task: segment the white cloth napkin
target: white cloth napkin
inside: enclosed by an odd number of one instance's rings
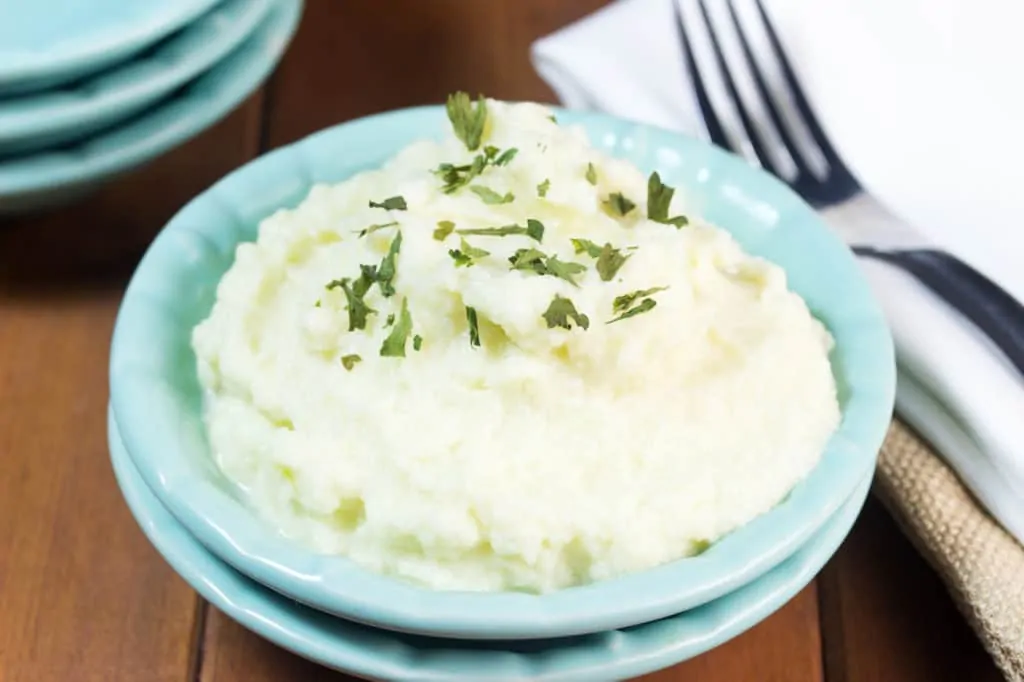
[[[1024,544],[1024,380],[1003,354],[971,323],[909,275],[889,265],[862,258],[863,269],[885,312],[895,339],[900,371],[897,393],[897,410],[937,449],[984,506],[1012,534]],[[533,44],[533,65],[566,107],[599,111],[707,138],[683,60],[671,0],[621,0]],[[924,245],[928,241],[866,194],[823,212],[824,219],[849,242],[888,246]]]

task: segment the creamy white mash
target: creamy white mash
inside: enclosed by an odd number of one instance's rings
[[[296,209],[280,211],[262,222],[257,242],[242,244],[219,286],[213,312],[193,333],[201,382],[208,392],[207,427],[216,461],[270,523],[315,551],[347,556],[362,566],[439,589],[547,591],[633,572],[691,555],[770,508],[815,466],[840,416],[829,358],[831,337],[787,284],[781,268],[745,253],[728,233],[689,215],[682,196],[648,205],[648,179],[635,167],[592,148],[582,131],[559,126],[544,106],[488,101],[482,145],[472,152],[457,136],[412,144],[384,166],[333,186],[316,186]],[[495,234],[459,232],[506,227]]]

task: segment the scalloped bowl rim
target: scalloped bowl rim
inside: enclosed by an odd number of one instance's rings
[[[369,625],[436,636],[487,639],[543,638],[596,632],[655,620],[707,602],[750,582],[792,554],[842,505],[873,465],[891,419],[895,388],[893,343],[882,313],[847,246],[828,230],[813,210],[781,182],[728,153],[680,134],[600,114],[555,109],[561,123],[583,125],[595,146],[631,158],[646,171],[655,167],[692,199],[706,218],[735,234],[746,249],[783,265],[792,284],[834,334],[833,366],[840,386],[843,420],[814,470],[777,506],[716,542],[705,553],[633,574],[541,595],[512,592],[480,593],[434,591],[370,572],[342,557],[318,555],[281,536],[235,496],[210,458],[197,399],[176,388],[177,380],[197,388],[190,329],[209,312],[218,278],[231,263],[237,243],[254,238],[256,223],[275,209],[297,205],[314,182],[337,182],[361,170],[376,167],[410,141],[442,132],[443,108],[431,106],[392,111],[340,124],[263,156],[234,171],[186,205],[157,236],[132,277],[116,321],[111,350],[111,402],[128,451],[150,488],[177,519],[217,556],[255,580],[310,606]],[[194,297],[203,313],[187,308]]]

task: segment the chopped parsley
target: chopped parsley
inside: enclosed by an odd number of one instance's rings
[[[649,297],[653,294],[667,289],[667,287],[656,287],[648,289],[635,291],[627,294],[616,297],[613,302],[613,311],[621,314],[606,323],[609,324],[629,318],[652,310],[657,304],[655,300]],[[642,299],[639,304],[634,305],[638,299]]]
[[[492,205],[497,205],[509,203],[514,200],[514,196],[511,192],[501,195],[488,187],[480,185],[472,185],[469,189],[479,197],[485,204]]]
[[[463,92],[457,92],[448,96],[446,103],[446,111],[456,137],[462,141],[470,151],[475,151],[480,146],[486,126],[487,116],[486,101],[482,95],[478,96],[475,106],[467,93]]]
[[[538,196],[542,198],[546,197],[551,185],[550,179],[546,179],[537,185],[537,192]]]
[[[345,294],[349,319],[348,331],[353,331],[357,329],[365,329],[368,315],[377,312],[366,304],[364,297],[376,279],[376,267],[362,265],[362,275],[353,283],[350,278],[343,278],[339,280],[334,280],[326,285],[327,289],[341,288]]]
[[[584,330],[589,329],[589,318],[584,314],[578,312],[570,299],[555,295],[547,310],[542,315],[547,324],[548,328],[560,327],[568,330],[572,328],[570,320],[578,327]]]
[[[413,350],[418,351],[422,348],[423,337],[417,334],[413,338]]]
[[[449,254],[455,262],[456,267],[468,267],[473,265],[475,259],[482,258],[491,254],[488,251],[473,247],[463,238],[460,241],[460,249],[449,249]]]
[[[598,179],[596,169],[593,163],[588,162],[585,177],[589,184],[596,186]]]
[[[376,276],[376,280],[384,297],[389,297],[395,294],[393,283],[396,272],[396,258],[401,248],[402,236],[401,230],[396,235],[391,244],[388,253],[382,261]]]
[[[387,223],[381,224],[375,224],[368,227],[358,232],[358,235],[360,238],[379,230],[398,225],[399,223],[395,221]]]
[[[346,370],[351,371],[355,365],[357,363],[362,361],[362,357],[357,354],[349,354],[341,357],[341,363]]]
[[[684,216],[667,217],[675,189],[662,183],[658,172],[653,172],[649,178],[648,185],[647,211],[649,219],[656,222],[673,225],[680,228],[688,224],[688,218]]]
[[[384,201],[380,202],[369,201],[369,208],[380,208],[388,210],[407,210],[407,205],[403,196],[395,196],[385,199]]]
[[[437,223],[437,227],[433,233],[433,238],[439,241],[443,241],[451,234],[455,227],[454,221],[442,220]]]
[[[466,309],[466,316],[469,329],[470,345],[474,347],[479,347],[481,344],[478,325],[478,318],[475,308],[467,306]]]
[[[395,314],[393,313],[389,313],[386,319],[385,323],[385,327],[389,327],[394,323],[395,319]]]
[[[613,310],[616,312],[621,312],[626,310],[632,306],[637,299],[646,298],[654,294],[668,289],[668,287],[655,287],[636,291],[616,297],[613,302]]]
[[[403,298],[401,311],[397,322],[392,328],[390,333],[384,340],[380,349],[380,355],[386,357],[405,357],[406,353],[405,350],[406,342],[412,331],[412,318],[408,308],[408,300]]]
[[[621,192],[617,192],[611,194],[603,203],[606,209],[614,215],[621,216],[625,216],[635,208],[636,204],[627,198]]]
[[[494,161],[494,165],[499,166],[504,166],[511,162],[518,152],[518,148],[509,148],[496,157]]]
[[[609,324],[620,321],[651,310],[656,306],[656,301],[651,298],[645,298],[639,305],[626,311],[619,316],[607,322]]]
[[[578,263],[560,261],[555,255],[549,256],[536,249],[518,249],[509,259],[513,270],[522,270],[535,272],[536,274],[553,276],[567,281],[574,286],[579,286],[573,277],[587,270],[585,266]]]
[[[460,229],[455,232],[462,235],[495,236],[526,235],[539,242],[543,240],[544,228],[543,224],[539,220],[529,219],[526,227],[515,224],[501,227]]]
[[[610,243],[606,243],[603,247],[587,239],[574,239],[572,241],[576,254],[584,253],[597,260],[596,268],[602,281],[611,281],[625,262],[629,259],[631,255],[623,255],[619,249],[612,247]]]

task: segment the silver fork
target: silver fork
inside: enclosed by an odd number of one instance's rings
[[[709,136],[714,143],[758,164],[784,181],[813,206],[822,208],[846,202],[863,192],[861,185],[843,163],[814,115],[761,1],[755,0],[757,14],[789,95],[811,144],[798,144],[796,132],[783,118],[784,93],[770,87],[764,64],[758,64],[752,42],[732,0],[725,0],[754,89],[769,118],[758,127],[755,114],[740,94],[735,75],[730,70],[720,37],[704,0],[695,0],[699,8],[699,21],[688,22],[678,3],[694,0],[675,0],[673,4],[686,65]],[[853,245],[854,253],[888,262],[909,272],[985,332],[1024,376],[1024,306],[983,274],[949,253],[932,248],[882,249],[864,245]],[[708,37],[716,66],[746,139],[741,141],[731,137],[715,107],[697,58],[693,37],[698,29]]]

